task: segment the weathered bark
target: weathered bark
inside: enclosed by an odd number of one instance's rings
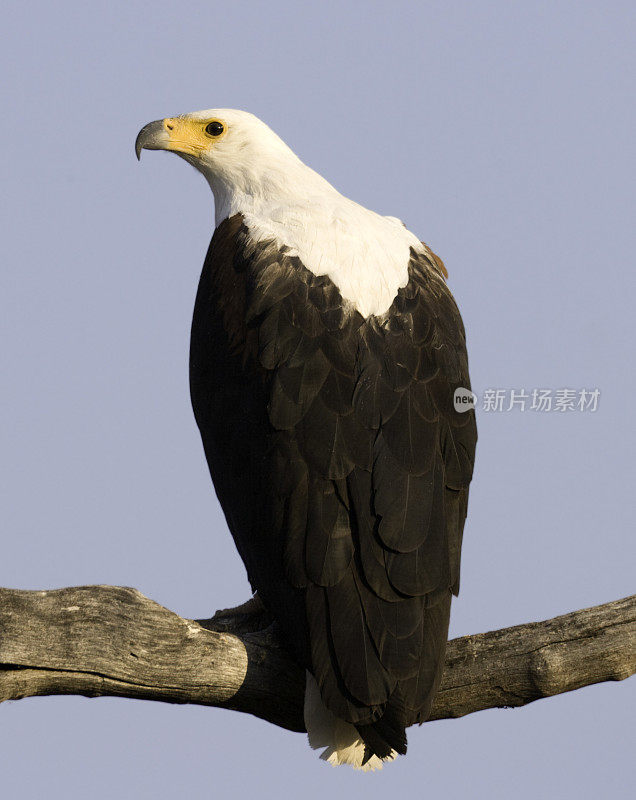
[[[302,716],[304,674],[280,645],[274,627],[249,633],[249,616],[227,631],[217,619],[199,622],[184,619],[128,587],[90,586],[46,591],[0,590],[0,701],[36,695],[71,694],[126,697],[217,706],[248,712],[290,730],[304,731]],[[452,718],[488,708],[517,706],[602,681],[623,679],[636,672],[636,596],[543,621],[456,639],[449,643],[443,681],[433,709],[431,719]]]

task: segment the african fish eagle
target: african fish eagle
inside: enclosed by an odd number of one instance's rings
[[[134,148],[175,152],[203,174],[215,195],[216,224],[199,283],[191,332],[190,381],[192,403],[214,486],[253,589],[278,624],[288,648],[307,673],[304,716],[310,744],[329,762],[370,770],[406,751],[406,726],[427,720],[443,667],[452,594],[458,593],[461,545],[477,435],[474,410],[454,409],[455,389],[470,388],[464,328],[440,259],[396,218],[379,215],[346,198],[298,158],[268,126],[250,113],[228,109],[212,109],[151,122],[140,131]]]

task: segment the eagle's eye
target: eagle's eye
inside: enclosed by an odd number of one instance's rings
[[[205,131],[207,134],[213,137],[217,137],[221,135],[224,131],[224,127],[222,123],[216,120],[211,122],[206,126]]]

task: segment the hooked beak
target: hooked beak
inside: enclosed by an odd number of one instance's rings
[[[205,135],[201,121],[192,119],[187,116],[182,116],[153,121],[142,128],[137,137],[135,144],[135,151],[138,159],[140,159],[142,149],[170,151],[182,156],[188,160],[200,158],[209,145],[209,138]]]
[[[151,122],[144,126],[138,133],[135,143],[135,152],[138,160],[140,160],[142,149],[156,150],[169,149],[170,145],[170,140],[169,129],[166,123],[169,121],[164,119]]]

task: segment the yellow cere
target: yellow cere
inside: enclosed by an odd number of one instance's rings
[[[227,130],[226,125],[219,120],[213,119],[202,120],[185,117],[164,118],[163,125],[169,137],[169,143],[165,149],[197,157],[210,148],[211,145],[224,137]],[[215,136],[206,133],[206,128],[210,123],[216,121],[221,122],[223,126],[223,132]]]

